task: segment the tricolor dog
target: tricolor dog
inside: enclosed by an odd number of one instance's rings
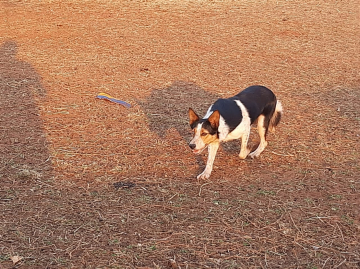
[[[196,177],[199,179],[208,179],[211,174],[215,157],[220,143],[241,138],[241,150],[239,155],[240,159],[245,159],[248,155],[252,158],[257,157],[261,154],[267,145],[266,138],[269,129],[272,133],[280,121],[282,113],[282,106],[272,91],[263,86],[250,86],[233,97],[226,99],[218,99],[214,104],[210,106],[206,114],[202,119],[189,107],[189,119],[190,125],[193,131],[193,137],[189,144],[194,154],[200,154],[204,149],[208,147],[208,158],[206,166],[203,172]],[[259,137],[260,135],[260,143],[257,149],[251,153],[247,146],[248,139],[249,139],[251,124],[257,122]]]

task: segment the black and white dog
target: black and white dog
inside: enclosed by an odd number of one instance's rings
[[[189,107],[189,113],[190,125],[194,132],[193,137],[189,145],[194,154],[199,154],[207,147],[209,147],[208,159],[205,169],[201,174],[196,177],[199,179],[208,179],[212,173],[213,164],[220,142],[224,142],[241,138],[241,150],[239,155],[240,159],[244,159],[249,155],[251,158],[258,157],[267,145],[266,138],[268,130],[274,132],[276,127],[280,121],[282,113],[282,106],[272,91],[263,86],[250,86],[233,97],[226,99],[218,99],[214,104],[210,106],[206,114],[202,119]],[[249,139],[251,124],[257,122],[259,137],[260,135],[260,143],[257,149],[251,153],[247,146],[248,139]]]

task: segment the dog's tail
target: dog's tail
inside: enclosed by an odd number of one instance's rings
[[[281,119],[283,112],[283,108],[281,103],[278,99],[277,101],[274,113],[273,114],[271,117],[269,127],[270,132],[275,132],[275,128],[279,123]]]

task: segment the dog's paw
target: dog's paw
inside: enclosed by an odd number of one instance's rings
[[[211,174],[211,172],[203,171],[205,172],[203,172],[197,176],[197,179],[200,180],[205,180],[209,179],[209,178]]]
[[[258,158],[260,155],[260,153],[256,151],[252,152],[251,152],[248,156],[253,159],[256,158]]]
[[[246,159],[247,155],[239,155],[239,158],[242,160]]]
[[[257,158],[259,157],[262,152],[263,152],[266,147],[268,143],[266,141],[264,142],[258,146],[258,148],[254,151],[249,154],[249,157],[253,158],[251,159]]]
[[[247,159],[246,158],[249,154],[250,153],[250,149],[246,149],[246,151],[242,152],[240,152],[239,157],[241,160]]]

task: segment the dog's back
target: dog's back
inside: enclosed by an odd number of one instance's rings
[[[240,102],[245,106],[247,110],[252,123],[254,123],[260,115],[271,118],[271,117],[275,110],[277,101],[276,97],[272,91],[266,87],[262,86],[254,85],[256,86],[251,86],[242,91],[232,98],[242,101]]]
[[[269,89],[263,86],[256,85],[254,86],[250,86],[231,98],[225,99],[219,99],[213,104],[209,110],[214,111],[218,110],[228,126],[230,132],[236,128],[241,123],[243,116],[241,109],[236,101],[240,101],[246,109],[252,125],[262,114],[265,118],[266,129],[270,128],[271,131],[277,126],[281,118],[282,108],[281,104],[277,99],[274,93]]]

